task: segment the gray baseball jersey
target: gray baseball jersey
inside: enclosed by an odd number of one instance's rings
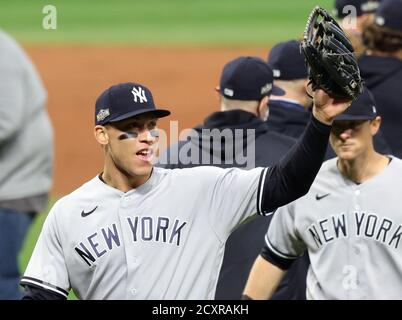
[[[311,262],[307,278],[307,298],[312,299],[402,299],[402,293],[402,213],[401,205],[402,185],[402,161],[393,157],[391,163],[379,174],[361,184],[357,184],[342,176],[336,166],[336,158],[324,163],[307,195],[277,210],[269,228],[266,238],[266,250],[273,258],[288,262],[308,250]]]
[[[232,229],[252,214],[257,212],[257,196],[259,187],[263,182],[267,168],[258,168],[247,171],[238,169],[223,169],[212,167],[196,167],[198,168],[169,170],[154,167],[151,177],[144,185],[125,193],[109,186],[96,177],[56,203],[47,218],[21,283],[39,286],[66,296],[71,288],[81,299],[213,299],[219,271],[223,258],[225,242]]]

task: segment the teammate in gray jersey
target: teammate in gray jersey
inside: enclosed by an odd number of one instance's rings
[[[307,249],[309,254],[311,263],[308,273],[306,295],[308,299],[402,299],[402,219],[400,203],[402,184],[402,161],[397,158],[376,153],[373,148],[373,136],[379,130],[381,119],[377,116],[374,101],[370,93],[366,90],[345,113],[335,119],[329,140],[338,157],[324,163],[307,195],[277,210],[266,235],[266,244],[261,254],[257,259],[250,274],[244,293],[245,297],[253,299],[265,299],[270,297],[276,285],[294,260]]]
[[[96,102],[94,135],[104,152],[104,167],[103,172],[70,194],[56,202],[47,218],[21,283],[26,287],[25,299],[65,299],[71,288],[80,299],[213,299],[224,252],[225,242],[232,230],[243,221],[255,213],[266,214],[306,193],[318,171],[325,153],[333,119],[350,105],[350,101],[340,101],[332,99],[321,90],[316,91],[314,115],[299,143],[274,167],[248,170],[202,167],[172,170],[152,167],[152,161],[158,141],[157,119],[169,115],[169,111],[155,108],[151,92],[145,86],[134,83],[124,83],[112,87],[103,92]],[[272,87],[267,90],[267,83],[253,86],[250,79],[251,92],[256,91],[269,95]]]

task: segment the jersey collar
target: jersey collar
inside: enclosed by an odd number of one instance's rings
[[[141,193],[146,193],[150,191],[156,183],[158,179],[159,173],[159,168],[158,168],[153,167],[150,177],[145,183],[138,187],[134,189],[132,189],[126,192],[124,192],[108,185],[101,177],[102,173],[99,174],[96,179],[103,188],[107,189],[120,196],[124,196],[129,195],[140,192]]]

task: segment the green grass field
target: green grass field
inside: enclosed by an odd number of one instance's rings
[[[28,0],[0,0],[0,27],[12,34],[18,40],[26,44],[42,44],[51,45],[70,44],[74,45],[87,44],[121,44],[135,46],[261,46],[301,36],[307,16],[313,7],[318,4],[328,9],[332,8],[333,0],[166,0],[150,0],[146,1],[132,0],[101,0],[97,1],[79,0]],[[47,211],[37,217],[31,228],[20,256],[20,267],[24,272],[46,216]],[[43,14],[41,9],[49,3],[57,8],[57,30],[43,30],[42,25]]]
[[[79,0],[28,1],[24,0],[0,0],[0,26],[8,31],[23,43],[68,43],[79,44],[106,43],[138,45],[158,45],[233,46],[262,45],[300,36],[305,24],[307,15],[315,5],[319,4],[328,9],[332,8],[333,0],[183,0],[150,0],[146,1],[132,0],[101,0],[97,1]],[[47,4],[53,4],[57,10],[57,30],[43,30],[42,25],[43,14],[41,9]]]

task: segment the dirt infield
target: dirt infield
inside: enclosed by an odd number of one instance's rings
[[[49,47],[27,46],[26,49],[39,70],[48,92],[48,109],[54,126],[56,142],[55,177],[53,195],[60,196],[70,192],[84,182],[97,174],[102,168],[102,152],[93,137],[94,103],[99,93],[112,84],[129,81],[139,82],[146,85],[152,90],[156,104],[172,111],[171,117],[160,121],[160,127],[166,131],[169,127],[169,120],[179,120],[179,130],[190,128],[201,122],[205,115],[216,110],[218,106],[216,94],[214,88],[218,83],[221,70],[226,62],[240,55],[254,55],[265,58],[268,48],[237,49],[160,48],[106,47]]]

